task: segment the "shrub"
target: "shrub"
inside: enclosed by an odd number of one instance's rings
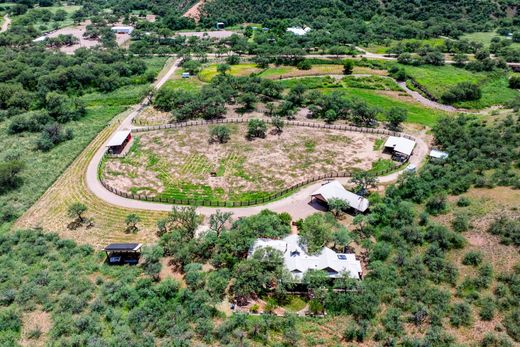
[[[520,75],[514,75],[509,78],[509,88],[518,89],[520,89]]]
[[[520,219],[510,219],[505,216],[500,216],[491,224],[488,231],[492,234],[500,236],[501,242],[507,245],[512,244],[519,246],[520,244]]]
[[[471,200],[469,198],[465,197],[460,197],[457,202],[457,206],[462,207],[466,207],[470,205],[471,204]]]
[[[37,149],[44,151],[48,151],[60,143],[69,140],[73,139],[73,133],[71,129],[64,130],[60,124],[56,123],[51,123],[46,126],[42,132],[39,139],[37,141]]]
[[[266,125],[265,121],[258,119],[252,119],[248,121],[248,127],[247,136],[249,139],[258,138],[265,138],[267,129],[267,125]]]
[[[297,68],[300,70],[310,70],[312,68],[312,64],[307,60],[303,60],[297,64]]]
[[[468,230],[470,226],[469,217],[464,213],[457,213],[454,217],[451,223],[454,231],[459,232],[463,232]]]
[[[480,265],[483,259],[482,253],[478,251],[468,251],[464,256],[463,261],[462,259],[462,264],[469,266],[476,266]]]
[[[454,327],[467,326],[471,326],[472,320],[471,308],[468,303],[455,303],[452,307],[450,318],[450,322]]]
[[[236,65],[240,63],[240,58],[239,56],[234,54],[235,55],[231,55],[226,58],[226,63],[230,65]]]
[[[506,337],[508,336],[504,336],[502,335],[498,336],[492,333],[486,333],[480,344],[481,347],[512,347],[513,345],[509,338]]]
[[[22,180],[20,176],[19,176],[25,167],[24,163],[19,160],[7,160],[0,163],[0,194],[4,193],[10,190],[17,188],[21,184]]]
[[[488,297],[486,297],[480,301],[480,308],[479,315],[482,320],[486,321],[490,321],[493,319],[495,312],[496,306],[492,298]]]
[[[445,193],[441,193],[433,196],[426,202],[426,211],[432,215],[437,215],[446,212],[447,206],[447,197]]]
[[[210,129],[210,142],[217,142],[222,144],[228,142],[230,138],[230,130],[227,126],[223,125],[218,125]]]
[[[465,101],[477,100],[481,98],[482,94],[480,89],[478,85],[468,82],[461,82],[456,85],[443,94],[441,98],[444,103],[451,104],[458,102]]]
[[[504,325],[508,334],[517,342],[520,342],[520,308],[516,308],[508,315],[507,315],[504,321]]]

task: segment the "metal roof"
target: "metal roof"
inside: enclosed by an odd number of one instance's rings
[[[142,244],[138,243],[112,243],[114,244],[110,244],[103,249],[105,251],[138,251],[142,246]]]
[[[365,198],[349,191],[345,189],[339,181],[336,180],[325,184],[310,195],[312,196],[320,195],[327,201],[335,198],[347,201],[351,207],[361,212],[365,212],[369,205],[369,201]]]
[[[446,152],[441,151],[433,149],[432,149],[429,155],[430,157],[438,159],[444,159],[448,157],[450,155]]]
[[[131,132],[130,130],[120,130],[115,133],[109,141],[108,141],[106,146],[110,147],[115,146],[120,146],[126,139]]]
[[[309,270],[325,270],[331,278],[336,278],[342,276],[345,272],[352,278],[359,279],[359,275],[362,271],[361,264],[356,258],[354,254],[335,253],[332,249],[325,247],[316,255],[309,255],[300,244],[300,239],[298,235],[293,234],[286,237],[282,240],[264,239],[257,239],[249,253],[250,257],[258,249],[268,247],[278,250],[282,253],[284,260],[284,265],[289,272],[298,280],[302,279],[305,272]]]
[[[402,137],[390,136],[385,143],[385,147],[389,148],[393,148],[394,151],[397,152],[410,156],[412,153],[416,143],[412,140]]]

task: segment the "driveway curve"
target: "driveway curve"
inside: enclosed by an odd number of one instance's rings
[[[303,218],[320,210],[324,210],[322,206],[310,202],[310,194],[323,184],[323,181],[318,181],[304,187],[287,197],[262,205],[244,207],[226,208],[200,207],[197,209],[199,213],[207,216],[215,213],[217,209],[223,211],[228,211],[233,213],[235,217],[241,217],[253,215],[258,213],[264,209],[269,209],[279,213],[282,212],[287,212],[296,219]],[[85,178],[86,186],[95,196],[104,201],[115,206],[124,208],[157,211],[170,211],[174,205],[170,204],[158,203],[136,200],[122,197],[107,190],[101,183],[98,176],[98,167],[103,158],[105,150],[105,142],[96,152],[88,166]],[[417,143],[414,153],[410,159],[410,163],[419,166],[428,152],[428,146],[425,141],[420,138],[416,138]],[[147,103],[147,101],[143,101],[135,106],[126,118],[122,121],[115,131],[127,129],[132,129],[132,119],[137,116],[142,109]],[[176,60],[168,72],[157,81],[154,88],[160,88],[175,72],[179,66],[180,60]],[[383,184],[394,182],[403,171],[402,170],[385,176],[379,177],[379,182]],[[349,182],[350,178],[337,178],[344,185]]]

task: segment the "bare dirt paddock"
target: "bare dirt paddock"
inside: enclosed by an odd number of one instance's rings
[[[379,159],[389,159],[387,155],[373,149],[377,135],[364,134],[337,130],[319,129],[291,126],[285,128],[282,134],[277,135],[270,128],[265,139],[246,140],[246,124],[227,125],[231,130],[231,140],[225,144],[209,143],[209,127],[202,126],[142,133],[137,135],[136,143],[126,158],[108,160],[104,169],[104,178],[109,185],[126,192],[181,198],[204,198],[242,200],[256,197],[277,191],[320,174],[358,169],[370,169],[373,162]]]

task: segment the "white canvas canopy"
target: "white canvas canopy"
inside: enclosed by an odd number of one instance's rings
[[[349,206],[361,212],[366,211],[369,205],[369,201],[365,198],[364,198],[345,189],[339,181],[336,180],[329,183],[323,185],[313,193],[311,195],[312,197],[316,197],[320,198],[326,202],[330,201],[332,199],[339,199],[347,201],[349,204]]]
[[[395,152],[396,152],[409,156],[411,155],[415,146],[415,141],[403,137],[391,136],[390,136],[385,143],[385,148],[390,148]]]
[[[132,131],[128,130],[120,130],[115,133],[112,138],[108,141],[107,146],[107,147],[111,147],[118,146],[122,145],[130,133]]]

